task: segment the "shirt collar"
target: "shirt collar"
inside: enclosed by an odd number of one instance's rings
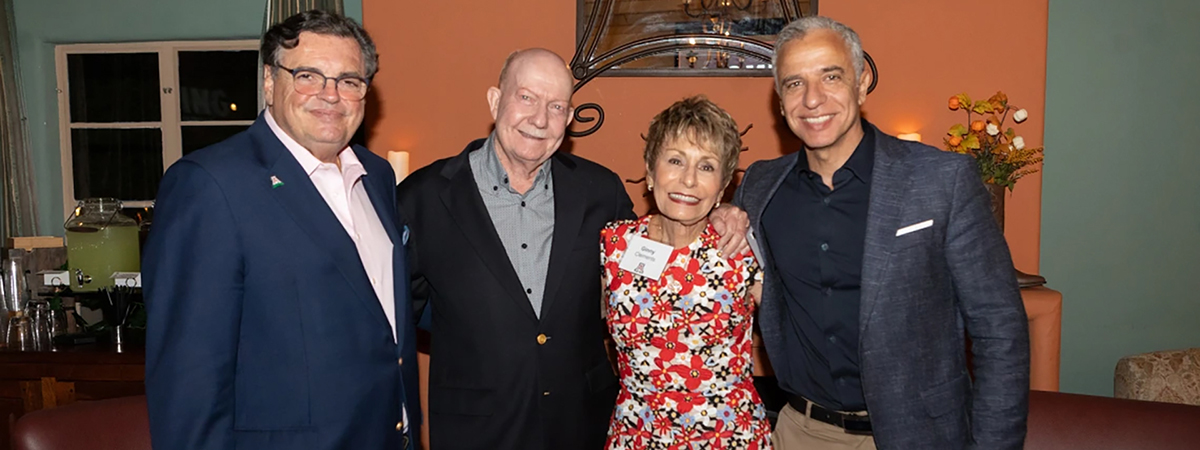
[[[863,183],[870,183],[874,163],[875,145],[874,127],[864,119],[860,118],[863,134],[862,138],[849,159],[838,170],[847,170]],[[798,158],[796,169],[801,173],[810,171],[805,154],[801,153]]]
[[[487,183],[497,186],[504,186],[509,192],[516,193],[510,185],[507,172],[500,162],[495,145],[496,136],[494,132],[489,136],[480,150],[484,152],[483,171],[482,175]],[[549,183],[551,173],[549,159],[543,163],[535,177],[533,185],[536,186]]]
[[[309,151],[287,134],[276,122],[268,108],[264,112],[265,121],[278,139],[282,142],[292,155],[300,164],[310,178],[322,163]],[[339,161],[341,165],[341,171],[344,176],[351,176],[355,178],[366,174],[365,168],[352,149],[348,146],[339,153]]]

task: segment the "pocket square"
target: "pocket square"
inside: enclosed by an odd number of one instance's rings
[[[922,222],[900,228],[896,232],[897,237],[917,231],[927,228],[931,227],[933,224],[933,220],[931,219]]]

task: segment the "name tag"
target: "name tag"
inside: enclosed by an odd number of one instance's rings
[[[623,270],[645,277],[656,280],[660,278],[673,251],[673,247],[639,236],[635,236],[628,242],[626,251],[623,255],[618,267]]]

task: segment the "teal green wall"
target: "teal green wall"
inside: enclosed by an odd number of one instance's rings
[[[1200,123],[1200,2],[1193,0],[1154,0],[1132,1],[1050,0],[1049,13],[1041,268],[1051,286],[1064,294],[1061,388],[1065,391],[1111,396],[1114,366],[1121,356],[1149,351],[1200,346],[1200,145],[1192,133]]]
[[[256,39],[261,36],[266,0],[12,0],[20,71],[33,156],[33,170],[39,204],[38,213],[41,234],[62,235],[63,207],[54,53],[54,45],[72,43],[226,39]],[[362,0],[344,0],[345,14],[361,21]]]

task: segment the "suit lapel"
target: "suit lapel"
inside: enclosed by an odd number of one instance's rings
[[[911,167],[905,159],[908,150],[899,145],[899,141],[880,132],[872,126],[868,131],[875,133],[876,151],[870,193],[864,249],[861,285],[862,290],[859,321],[860,334],[865,334],[867,324],[877,302],[892,253],[892,245],[895,241],[895,232],[899,228],[904,200],[909,191]]]
[[[583,195],[587,188],[573,173],[574,163],[556,153],[551,159],[554,188],[555,218],[551,251],[542,306],[543,318],[553,304],[562,280],[569,265],[568,261],[580,233],[585,207]],[[594,239],[599,252],[599,232]]]
[[[469,164],[469,152],[480,147],[472,145],[447,165],[442,174],[449,179],[449,184],[441,194],[442,201],[467,240],[479,255],[491,273],[500,283],[510,300],[514,301],[517,307],[536,321],[537,317],[515,271],[483,202]]]
[[[374,209],[383,227],[387,233],[394,246],[403,246],[395,223],[396,205],[393,199],[395,186],[388,186],[387,177],[376,174],[372,177],[372,171],[387,170],[391,168],[371,167],[363,178],[362,182]],[[368,156],[375,156],[370,151],[362,147],[355,146],[351,148],[366,168]]]
[[[330,257],[334,264],[347,281],[354,295],[381,325],[390,327],[369,281],[354,243],[300,165],[261,118],[256,122],[254,135],[258,143],[258,149],[270,175],[264,178],[263,183],[268,184],[274,181],[269,177],[274,177],[284,183],[272,189],[272,197],[279,203],[292,219],[312,240],[317,247]]]

